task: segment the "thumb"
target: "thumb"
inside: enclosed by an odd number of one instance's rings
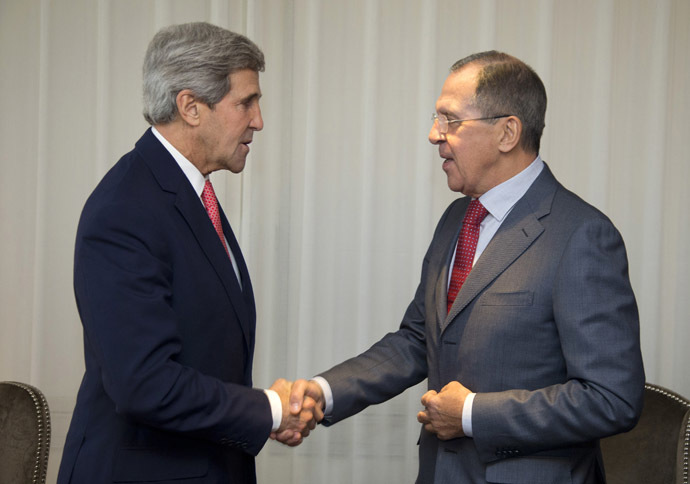
[[[293,383],[289,399],[290,412],[294,415],[298,415],[301,410],[304,397],[305,391],[307,387],[307,381],[303,379],[299,379]]]

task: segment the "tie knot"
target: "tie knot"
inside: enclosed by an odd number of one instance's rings
[[[469,224],[478,225],[481,223],[488,213],[488,212],[478,199],[473,199],[469,204],[467,211],[465,215],[464,222]]]

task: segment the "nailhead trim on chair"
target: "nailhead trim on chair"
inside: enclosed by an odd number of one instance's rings
[[[48,463],[48,459],[42,457],[47,456],[49,449],[51,431],[49,413],[44,414],[44,411],[48,411],[48,404],[43,394],[37,391],[32,386],[17,382],[3,382],[18,387],[26,391],[32,398],[35,407],[39,432],[38,437],[36,457],[33,474],[32,484],[45,484]],[[45,440],[41,437],[45,434]],[[40,464],[43,460],[43,465]]]
[[[683,456],[683,484],[689,484],[690,473],[689,469],[690,465],[690,419],[689,419],[685,430]],[[645,384],[646,389],[659,393],[676,401],[690,408],[690,401],[676,394],[651,384]]]

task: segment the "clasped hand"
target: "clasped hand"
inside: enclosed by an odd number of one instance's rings
[[[421,402],[425,409],[417,414],[417,420],[424,425],[426,431],[436,434],[439,439],[446,440],[465,436],[462,425],[462,415],[465,399],[471,392],[465,387],[457,381],[449,382],[439,393],[432,389],[422,396]]]
[[[293,383],[283,379],[278,379],[271,387],[280,397],[283,407],[283,418],[279,429],[271,434],[270,438],[290,446],[298,446],[324,417],[325,399],[321,387],[315,381],[298,380]],[[417,414],[417,418],[427,431],[436,434],[439,439],[444,440],[463,437],[462,416],[465,399],[472,392],[459,382],[454,381],[449,383],[438,392],[432,389],[423,395],[421,401],[425,409]]]
[[[280,397],[283,409],[283,416],[279,429],[271,433],[270,438],[289,446],[296,446],[300,444],[323,418],[325,403],[323,394],[319,385],[313,381],[297,380],[293,383],[281,378],[275,381],[270,389],[276,391]]]

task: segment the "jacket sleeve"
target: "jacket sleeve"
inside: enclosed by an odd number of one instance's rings
[[[553,288],[553,314],[567,371],[566,382],[532,390],[511,390],[477,394],[473,404],[472,421],[475,444],[482,459],[487,462],[504,457],[532,454],[539,451],[581,444],[631,429],[636,423],[641,411],[645,377],[640,350],[638,310],[628,276],[627,258],[622,238],[613,225],[604,218],[591,218],[574,230],[558,261]]]
[[[85,213],[81,220],[76,242],[74,284],[77,302],[85,333],[85,347],[95,361],[105,390],[120,414],[143,424],[159,429],[186,434],[221,444],[236,446],[255,456],[267,440],[272,426],[271,412],[267,397],[262,391],[223,381],[177,362],[182,346],[177,316],[172,306],[175,296],[170,285],[174,275],[168,246],[159,232],[164,229],[149,210],[133,208],[130,204],[111,204]]]
[[[435,243],[457,202],[453,202],[446,210],[440,219],[429,247],[423,261],[420,280],[414,298],[408,306],[398,330],[387,334],[370,348],[358,356],[350,359],[321,374],[328,382],[333,393],[333,406],[332,415],[325,416],[324,425],[330,425],[359,412],[370,405],[380,403],[396,396],[408,388],[422,381],[428,376],[427,331],[427,301],[430,265],[431,258],[438,248]]]

